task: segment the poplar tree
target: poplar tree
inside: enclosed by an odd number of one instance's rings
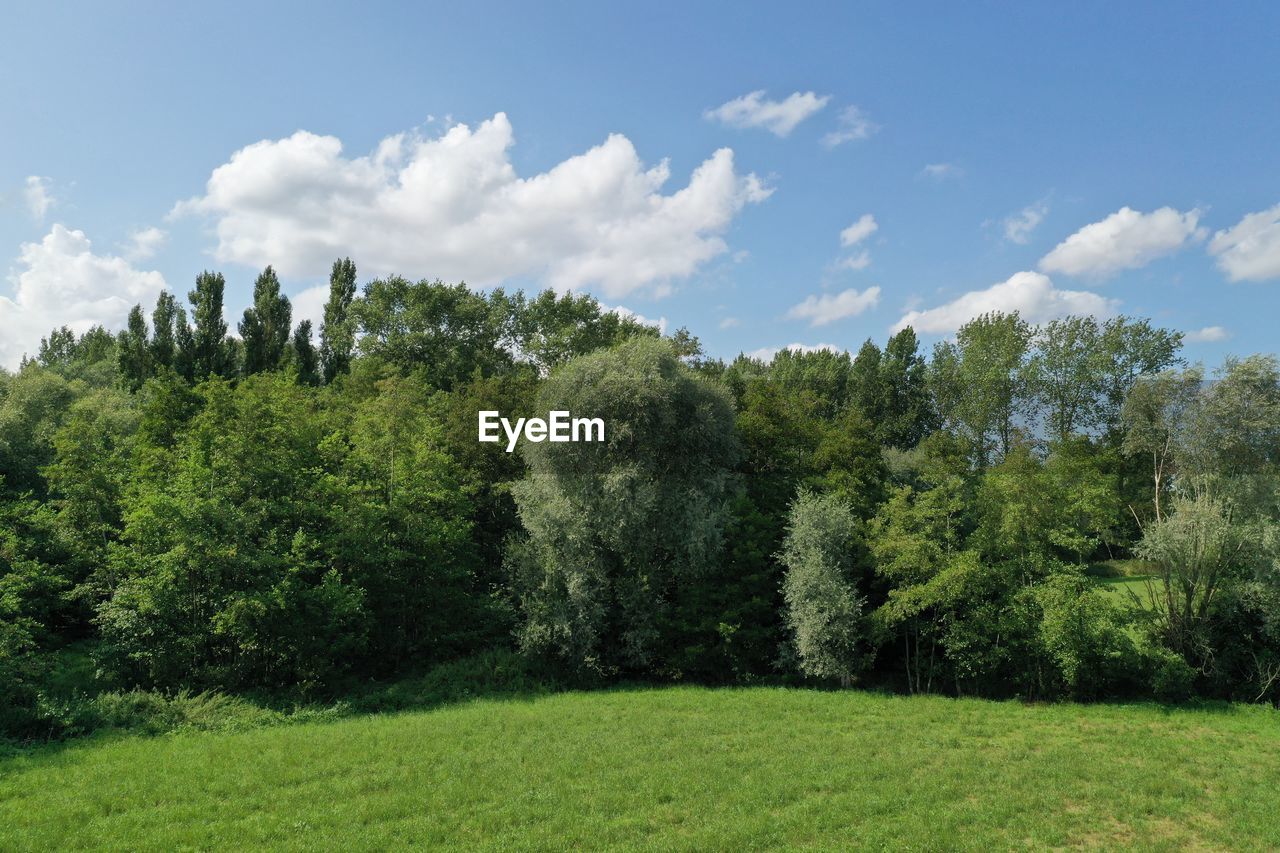
[[[332,382],[336,376],[349,372],[354,344],[354,329],[349,310],[356,292],[356,267],[349,257],[333,263],[330,279],[330,294],[324,309],[324,315],[321,327],[319,356],[325,382]]]
[[[181,310],[172,294],[167,291],[162,291],[157,298],[156,306],[152,314],[152,339],[150,345],[152,362],[157,366],[174,367],[177,355],[177,329],[178,317]],[[184,325],[186,312],[182,312]]]
[[[187,294],[193,308],[194,327],[188,343],[190,354],[190,376],[195,381],[201,381],[212,376],[230,377],[234,367],[230,358],[230,349],[227,343],[227,326],[223,316],[223,307],[225,280],[222,274],[205,271],[197,276],[195,288]]]
[[[146,322],[140,305],[135,305],[129,313],[126,328],[119,333],[117,341],[117,355],[121,375],[130,391],[137,391],[152,373],[152,357],[150,352]]]
[[[291,307],[288,299],[280,293],[280,282],[273,268],[269,266],[256,279],[254,288],[253,305],[245,310],[239,329],[244,348],[243,374],[248,375],[279,368],[289,342],[291,319]]]
[[[297,380],[300,384],[309,385],[317,385],[320,381],[318,354],[311,341],[312,333],[312,324],[310,320],[303,320],[297,326],[294,332],[291,345],[291,356],[297,372]]]

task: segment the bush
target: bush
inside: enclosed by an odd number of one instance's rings
[[[1181,702],[1190,699],[1194,691],[1196,676],[1195,670],[1178,654],[1164,647],[1153,647],[1149,652],[1148,662],[1151,693],[1161,702]]]
[[[1138,655],[1133,640],[1127,632],[1125,614],[1101,590],[1091,585],[1085,577],[1072,573],[1061,573],[1051,577],[1037,588],[1036,595],[1042,609],[1039,637],[1041,643],[1057,669],[1062,686],[1067,694],[1076,699],[1092,699],[1117,694],[1136,681]]]

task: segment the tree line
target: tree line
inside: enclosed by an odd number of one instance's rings
[[[17,372],[0,374],[0,728],[18,736],[47,724],[50,672],[69,643],[89,648],[103,679],[119,686],[325,696],[494,648],[509,648],[575,679],[870,684],[903,691],[1034,698],[1211,697],[1274,702],[1280,695],[1280,478],[1280,368],[1270,355],[1228,361],[1211,377],[1180,359],[1181,335],[1132,318],[1071,317],[1032,327],[1015,313],[978,316],[926,355],[910,327],[852,353],[780,351],[773,359],[709,359],[686,329],[671,335],[604,309],[590,296],[473,291],[464,285],[390,277],[358,285],[355,265],[335,262],[321,329],[297,322],[272,268],[262,272],[234,336],[223,319],[224,277],[202,272],[185,305],[163,292],[149,315],[135,306],[123,332],[54,330]],[[475,439],[478,410],[525,418],[556,409],[605,419],[604,443],[524,444],[516,455]],[[1145,580],[1117,585],[1100,576],[1136,570]]]

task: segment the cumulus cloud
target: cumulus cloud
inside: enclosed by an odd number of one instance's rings
[[[982,290],[971,291],[952,301],[930,309],[908,311],[893,327],[894,333],[908,326],[922,333],[944,334],[953,332],[970,320],[984,313],[1018,311],[1024,320],[1036,324],[1069,315],[1112,316],[1118,312],[1119,303],[1091,292],[1057,289],[1046,275],[1035,272],[1018,272],[1005,281]]]
[[[42,221],[49,210],[56,202],[49,189],[49,178],[37,176],[27,176],[23,195],[29,213],[37,222]]]
[[[833,148],[847,142],[864,140],[868,138],[880,129],[879,125],[869,119],[866,113],[856,106],[848,106],[841,111],[838,117],[838,128],[822,136],[821,143],[828,148]]]
[[[840,236],[841,245],[847,247],[855,245],[863,241],[878,229],[878,224],[872,214],[868,213],[863,215],[854,223],[841,231]]]
[[[1025,245],[1028,241],[1031,233],[1041,224],[1048,212],[1048,204],[1044,202],[1038,202],[1025,208],[1018,213],[1008,217],[1003,222],[1005,239],[1016,244]]]
[[[1231,336],[1228,330],[1221,326],[1209,326],[1197,330],[1188,332],[1184,335],[1184,339],[1188,342],[1194,343],[1207,342],[1218,342],[1226,340]]]
[[[921,169],[920,176],[939,181],[951,178],[959,177],[963,171],[953,163],[939,163],[927,164]]]
[[[1217,257],[1217,266],[1233,281],[1247,280],[1256,281],[1280,277],[1280,204],[1269,209],[1246,215],[1234,227],[1216,232],[1209,246],[1209,252]]]
[[[125,252],[125,257],[131,260],[140,260],[153,257],[167,239],[167,232],[157,227],[150,227],[143,229],[135,230],[130,234],[128,247]]]
[[[1197,226],[1201,213],[1197,208],[1183,213],[1167,206],[1145,214],[1126,206],[1102,220],[1085,226],[1066,239],[1041,259],[1039,267],[1043,272],[1103,278],[1124,270],[1139,268],[1156,259],[1176,252],[1189,241],[1201,239],[1205,232]]]
[[[740,325],[739,319],[735,317],[724,317],[719,323],[719,329],[724,330],[736,327]]]
[[[824,326],[842,319],[858,315],[878,304],[881,289],[877,287],[870,287],[861,292],[855,289],[849,289],[837,294],[812,295],[790,309],[786,315],[787,319],[808,319],[812,327]]]
[[[845,352],[844,348],[832,344],[822,343],[811,345],[799,343],[794,343],[779,347],[765,347],[743,353],[749,357],[770,363],[779,351],[786,350],[799,353],[809,353],[821,351],[828,351],[834,353]]]
[[[124,257],[94,254],[90,242],[83,232],[56,224],[39,243],[22,243],[16,269],[7,277],[13,295],[0,295],[0,363],[9,368],[16,367],[24,354],[35,355],[40,339],[54,328],[66,325],[79,334],[96,325],[117,328],[122,326],[131,307],[136,303],[151,304],[166,284],[160,272],[135,269]]]
[[[779,137],[786,137],[802,122],[823,109],[829,100],[829,96],[817,96],[814,92],[794,93],[781,101],[767,99],[765,90],[758,90],[729,101],[713,109],[704,111],[704,117],[737,128],[763,128]]]
[[[437,277],[484,286],[513,277],[534,278],[561,290],[597,285],[612,298],[643,290],[660,295],[728,248],[722,236],[744,206],[762,201],[772,192],[753,174],[737,174],[731,149],[720,149],[696,168],[686,186],[666,196],[661,191],[671,175],[666,161],[646,169],[628,138],[612,134],[602,144],[531,177],[518,177],[507,153],[515,140],[507,115],[501,113],[473,128],[458,123],[434,139],[406,133],[385,138],[369,156],[346,157],[340,139],[301,131],[281,140],[264,140],[241,149],[210,175],[204,195],[176,205],[174,215],[204,214],[216,222],[216,259],[256,267],[273,264],[283,277],[323,276],[335,257],[353,256],[364,272]]]

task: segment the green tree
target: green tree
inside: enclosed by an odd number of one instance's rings
[[[1101,404],[1106,378],[1105,369],[1111,356],[1103,347],[1103,330],[1093,317],[1072,316],[1051,321],[1041,326],[1035,335],[1033,352],[1028,365],[1030,390],[1044,419],[1049,436],[1060,441],[1065,440],[1078,432],[1086,432],[1104,422],[1106,414]]]
[[[277,369],[283,360],[290,340],[291,316],[291,306],[289,301],[280,291],[280,283],[273,268],[269,266],[256,278],[253,294],[253,305],[245,310],[239,329],[243,345],[243,374],[247,376],[264,371]]]
[[[402,278],[394,277],[369,283],[362,298],[352,305],[352,313],[363,332],[358,344],[361,353],[394,365],[404,373],[418,371],[421,378],[432,388],[448,390],[476,375],[489,376],[511,367],[513,357],[500,344],[510,336],[510,312],[506,297],[490,299],[469,289],[465,284],[449,285],[439,281],[414,283]]]
[[[191,376],[196,382],[212,377],[228,378],[234,374],[235,364],[232,351],[228,344],[227,326],[223,317],[223,305],[225,282],[222,274],[205,271],[197,276],[195,289],[189,292],[188,297],[193,307],[194,330],[190,331],[190,339],[186,340],[182,332],[183,324],[179,328],[179,344],[188,348]]]
[[[129,312],[126,329],[119,332],[117,346],[120,372],[130,390],[135,392],[153,372],[152,355],[148,338],[148,331],[145,318],[140,305],[135,305]]]
[[[892,336],[887,343],[880,364],[880,383],[883,395],[883,409],[878,430],[883,442],[892,447],[906,449],[914,447],[938,426],[927,382],[927,362],[919,352],[919,343],[913,329],[908,326]]]
[[[1167,371],[1136,381],[1125,399],[1121,420],[1125,432],[1121,451],[1130,456],[1143,457],[1150,460],[1152,518],[1159,522],[1164,516],[1163,509],[1176,474],[1178,462],[1178,440],[1184,433],[1184,426],[1199,395],[1204,377],[1199,368],[1181,372]],[[1137,510],[1131,506],[1131,510],[1137,517]]]
[[[849,387],[848,394],[850,403],[859,409],[865,417],[875,424],[883,424],[885,419],[885,407],[887,396],[882,374],[882,352],[869,337],[862,345],[850,366],[848,383]]]
[[[158,367],[175,368],[178,345],[178,327],[186,325],[185,311],[177,304],[175,298],[167,291],[163,291],[159,294],[152,316],[151,361]]]
[[[530,472],[512,491],[528,538],[513,544],[508,554],[524,619],[517,636],[525,650],[553,653],[576,668],[606,671],[652,669],[661,640],[664,613],[687,581],[707,571],[717,561],[738,450],[728,394],[690,372],[668,343],[639,337],[611,349],[578,358],[552,374],[539,393],[537,411],[564,410],[579,416],[603,418],[606,432],[604,442],[527,443],[522,446]]]
[[[522,355],[543,375],[574,357],[617,344],[629,337],[638,335],[657,336],[657,329],[613,311],[604,311],[596,299],[590,295],[567,293],[559,296],[553,290],[544,290],[531,300],[519,293],[512,301],[514,343]]]
[[[814,395],[821,416],[831,418],[843,408],[849,400],[851,361],[847,352],[836,353],[825,350],[806,352],[783,349],[776,354],[770,366],[769,373],[773,380],[782,384],[791,392],[807,391]]]
[[[349,372],[351,359],[355,344],[355,323],[350,311],[356,292],[356,267],[349,257],[334,262],[329,279],[329,296],[325,306],[320,332],[320,350],[319,355],[325,383],[331,383],[338,376]]]
[[[319,368],[319,356],[312,342],[312,324],[310,320],[303,320],[297,326],[292,337],[290,355],[289,359],[295,367],[299,383],[306,385],[318,385],[321,379]]]
[[[943,416],[972,443],[979,466],[992,462],[997,451],[1003,456],[1013,444],[1018,425],[1030,411],[1031,398],[1028,391],[1027,356],[1032,335],[1031,327],[1015,313],[990,313],[982,315],[960,327],[954,343],[944,341],[935,346],[931,370],[931,382]]]
[[[849,686],[865,667],[868,659],[866,631],[863,616],[864,598],[859,595],[852,569],[855,542],[858,536],[858,520],[841,498],[835,495],[821,496],[801,491],[792,507],[780,558],[786,569],[783,585],[787,622],[790,627],[801,669],[806,675],[826,679],[838,679],[843,686]]]

